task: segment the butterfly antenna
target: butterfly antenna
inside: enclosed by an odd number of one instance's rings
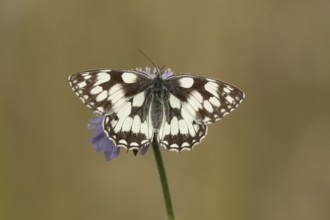
[[[165,65],[161,67],[160,70],[162,71],[166,66],[167,65]]]
[[[147,60],[151,62],[153,66],[157,69],[157,73],[160,74],[158,73],[159,71],[158,72],[159,69],[153,61],[143,52],[139,49],[138,50]]]

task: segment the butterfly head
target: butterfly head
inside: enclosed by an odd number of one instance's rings
[[[162,79],[166,79],[172,75],[173,75],[173,73],[170,68],[166,69],[163,73],[162,70],[167,66],[165,65],[160,68],[143,52],[139,49],[137,50],[145,57],[149,60],[154,67],[154,70],[152,75],[150,72],[150,68],[146,68],[146,72],[144,72],[153,78],[156,77]]]
[[[160,78],[161,77],[163,73],[162,72],[162,68],[156,67],[155,65],[154,70],[156,77]]]

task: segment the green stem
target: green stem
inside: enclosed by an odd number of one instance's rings
[[[169,189],[167,179],[165,170],[161,154],[159,147],[159,144],[154,140],[152,144],[156,162],[159,174],[163,192],[168,219],[169,220],[175,220],[173,208]]]

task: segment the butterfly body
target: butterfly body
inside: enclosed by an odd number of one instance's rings
[[[236,87],[221,81],[187,74],[181,74],[169,76],[172,71],[166,70],[164,74],[156,67],[153,74],[149,71],[135,70],[98,70],[86,71],[74,74],[69,77],[70,84],[75,93],[79,96],[86,106],[90,108],[97,114],[104,115],[103,128],[108,137],[117,145],[130,149],[141,149],[144,145],[149,145],[153,138],[154,138],[167,149],[174,151],[189,150],[196,144],[200,142],[207,132],[207,125],[221,119],[236,108],[240,104],[244,97],[244,93]]]

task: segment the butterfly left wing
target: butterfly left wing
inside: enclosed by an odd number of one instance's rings
[[[194,117],[183,103],[175,96],[171,92],[166,92],[164,99],[164,114],[163,123],[159,130],[158,136],[158,140],[167,150],[174,151],[191,150],[195,144],[199,144],[207,132],[207,125],[203,124],[197,122]]]
[[[167,93],[164,104],[165,112],[165,119],[159,133],[159,139],[160,143],[170,150],[179,151],[192,149],[194,145],[200,142],[207,133],[207,125],[221,119],[227,114],[233,111],[242,101],[244,97],[244,93],[237,88],[227,83],[207,78],[184,74],[180,74],[168,77],[164,84],[167,90]]]
[[[179,99],[195,120],[196,122],[204,124],[209,124],[221,119],[228,114],[237,108],[243,100],[245,96],[243,92],[236,87],[224,82],[208,78],[190,75],[188,74],[178,74],[168,78],[165,82],[165,86],[169,92]]]

